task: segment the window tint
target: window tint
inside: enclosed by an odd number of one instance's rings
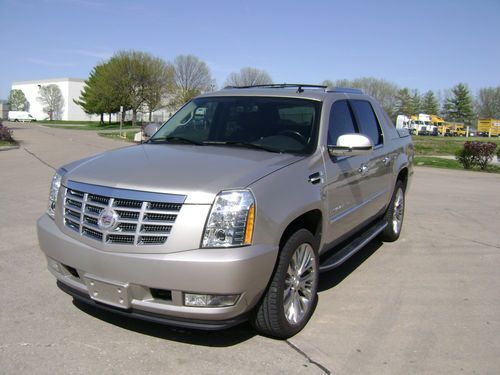
[[[264,97],[251,96],[247,97],[237,97],[222,96],[214,97],[196,98],[189,102],[162,126],[150,141],[155,142],[165,141],[172,144],[177,140],[168,138],[181,138],[200,143],[206,146],[215,145],[219,147],[225,146],[234,147],[234,143],[250,143],[281,152],[308,154],[313,152],[317,143],[317,131],[321,109],[321,102],[305,99]]]
[[[358,125],[361,133],[369,137],[372,141],[374,145],[382,144],[382,135],[380,127],[371,105],[368,101],[356,100],[351,100],[350,103],[354,113]]]
[[[333,145],[337,144],[338,137],[344,134],[355,133],[357,132],[355,128],[349,107],[346,100],[342,100],[340,101],[336,101],[332,106],[331,110],[329,123],[328,142],[329,145]]]

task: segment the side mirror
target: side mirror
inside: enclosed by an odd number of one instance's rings
[[[371,153],[373,149],[373,145],[371,140],[367,136],[360,134],[346,134],[340,136],[337,141],[337,145],[329,145],[327,146],[330,156],[348,156],[365,155]]]
[[[156,123],[150,123],[144,127],[144,133],[147,138],[149,138],[155,134],[159,128],[159,125]]]

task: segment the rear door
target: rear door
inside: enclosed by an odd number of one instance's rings
[[[363,181],[361,185],[362,197],[362,209],[359,210],[363,218],[367,220],[372,218],[383,210],[389,199],[389,195],[392,194],[391,180],[392,176],[392,167],[393,161],[387,149],[384,145],[384,136],[381,126],[370,102],[366,100],[350,100],[349,102],[360,132],[371,139],[374,147],[372,152],[362,166],[363,172]]]
[[[326,182],[325,187],[328,204],[328,230],[326,234],[327,243],[330,244],[346,235],[358,225],[360,220],[359,211],[363,205],[363,199],[364,195],[362,187],[364,176],[361,172],[362,165],[368,162],[368,156],[332,157],[326,152],[325,168],[326,172]],[[344,134],[357,133],[358,131],[351,109],[347,100],[338,100],[332,104],[329,117],[328,145],[335,145],[339,136]]]

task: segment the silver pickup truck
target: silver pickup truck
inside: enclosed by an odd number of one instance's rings
[[[188,102],[145,143],[111,151],[71,163],[59,169],[52,180],[47,213],[38,220],[39,243],[60,288],[78,300],[118,314],[179,326],[204,329],[222,329],[249,319],[259,333],[286,339],[305,327],[315,308],[320,273],[337,267],[377,236],[383,241],[394,241],[401,235],[406,195],[412,173],[413,146],[409,133],[396,129],[377,101],[358,90],[308,85],[268,85],[256,87],[232,87],[199,96]]]

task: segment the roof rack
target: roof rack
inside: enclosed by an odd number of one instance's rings
[[[305,90],[302,88],[308,88],[327,89],[327,86],[323,85],[301,84],[290,84],[285,83],[281,84],[261,84],[257,85],[239,86],[227,86],[223,89],[237,89],[260,88],[284,88],[297,87],[297,92],[301,93]]]
[[[363,91],[360,89],[352,88],[334,87],[329,87],[324,91],[328,92],[341,93],[359,94],[363,94]]]
[[[325,92],[332,93],[342,93],[359,94],[363,94],[363,91],[360,89],[350,88],[336,87],[323,85],[303,84],[290,84],[285,83],[281,84],[261,84],[257,85],[237,86],[227,86],[223,89],[238,89],[261,88],[288,88],[297,87],[297,92],[300,93],[304,91],[304,88],[309,88],[324,89]]]

